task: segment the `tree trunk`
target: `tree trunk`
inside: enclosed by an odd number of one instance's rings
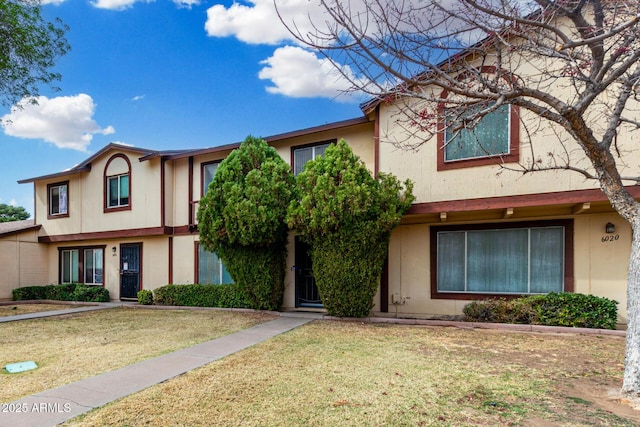
[[[631,224],[633,234],[629,266],[627,289],[627,311],[628,315],[626,339],[625,366],[622,389],[622,393],[632,398],[640,398],[640,218],[636,218]]]

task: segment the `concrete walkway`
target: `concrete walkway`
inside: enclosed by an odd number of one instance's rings
[[[167,380],[298,327],[313,320],[309,317],[292,317],[286,316],[270,321],[239,332],[160,356],[66,385],[45,391],[8,403],[0,402],[0,427],[43,427],[54,426],[112,401],[126,396]],[[105,308],[110,306],[101,305],[92,307],[72,308],[59,314]]]

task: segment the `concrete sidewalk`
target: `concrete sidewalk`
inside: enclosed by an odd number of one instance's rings
[[[117,399],[132,394],[249,347],[314,320],[309,317],[281,317],[276,319],[233,334],[127,366],[123,368],[35,394],[9,403],[0,403],[0,427],[41,427],[54,426]],[[71,309],[68,311],[77,311],[80,309]]]

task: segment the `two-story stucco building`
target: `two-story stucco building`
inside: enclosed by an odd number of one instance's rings
[[[298,174],[306,162],[321,154],[330,142],[345,139],[374,175],[381,171],[414,181],[416,201],[392,235],[388,258],[375,301],[374,313],[404,316],[457,315],[468,301],[498,295],[530,294],[557,291],[589,293],[618,300],[621,321],[626,321],[626,275],[631,236],[630,227],[614,211],[596,184],[566,172],[548,172],[523,176],[512,172],[499,173],[500,167],[492,157],[447,152],[437,141],[428,141],[413,151],[405,151],[381,142],[380,129],[393,129],[394,106],[382,102],[367,106],[362,117],[265,138]],[[220,163],[238,144],[192,150],[160,151],[110,144],[68,171],[18,181],[34,184],[35,204],[34,222],[24,223],[23,239],[16,238],[16,229],[0,239],[29,243],[29,261],[40,273],[2,282],[0,298],[9,298],[13,287],[41,284],[79,282],[107,287],[113,299],[136,298],[138,289],[153,289],[171,283],[225,283],[232,280],[216,256],[199,246],[196,214],[199,202]],[[289,240],[284,309],[305,309],[322,307],[313,280],[311,263],[304,247],[293,235]],[[504,147],[512,160],[521,157],[517,125],[506,119],[509,129],[502,133]],[[513,114],[508,108],[499,114]]]

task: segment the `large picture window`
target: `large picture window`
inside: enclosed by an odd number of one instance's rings
[[[501,295],[540,294],[568,290],[567,278],[572,271],[566,271],[569,264],[567,255],[572,245],[571,225],[565,222],[561,223],[540,223],[532,225],[515,223],[458,227],[435,227],[432,231],[432,242],[435,246],[435,257],[432,256],[432,266],[435,270],[435,290],[432,283],[432,289],[437,294],[496,294]]]
[[[309,146],[299,147],[293,147],[293,169],[294,175],[298,175],[304,168],[305,164],[309,161],[313,160],[323,155],[326,150],[333,141],[328,141],[320,143]]]
[[[63,248],[59,250],[60,266],[60,283],[82,283],[90,285],[96,285],[103,286],[104,247],[92,247],[90,248]]]
[[[52,218],[68,216],[68,181],[63,183],[59,183],[48,185],[48,212],[49,218]]]
[[[215,253],[207,251],[203,246],[198,243],[197,246],[197,271],[196,273],[197,283],[204,284],[227,284],[234,283],[232,278],[221,261]]]

